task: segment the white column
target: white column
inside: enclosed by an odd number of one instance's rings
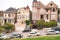
[[[7,21],[8,24],[8,19],[6,19]]]
[[[2,21],[2,25],[4,25],[4,18]]]

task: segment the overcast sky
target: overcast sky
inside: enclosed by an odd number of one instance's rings
[[[34,0],[0,0],[0,10],[5,10],[9,8],[10,7],[17,8],[24,7],[28,5],[29,5],[30,9],[32,5],[32,1]],[[52,1],[60,7],[60,0],[37,0],[40,1],[45,5],[46,5],[51,1]]]

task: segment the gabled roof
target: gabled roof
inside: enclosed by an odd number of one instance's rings
[[[37,0],[33,0],[33,2],[37,2]]]
[[[38,8],[41,7],[45,7],[45,6],[42,2],[38,1],[38,5],[39,4]]]
[[[58,7],[57,3],[56,5],[53,1],[49,2],[47,5],[48,7],[51,3],[52,4],[56,7]]]
[[[6,10],[4,11],[17,11],[17,9],[11,7]]]

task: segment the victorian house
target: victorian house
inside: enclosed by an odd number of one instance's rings
[[[30,20],[30,16],[31,12],[29,6],[24,7],[18,8],[17,13],[17,23],[15,24],[15,28],[17,32],[19,30],[20,31],[25,29],[26,25],[25,21],[28,20]]]
[[[53,2],[52,1],[50,2],[46,5],[45,5],[39,1],[35,0],[33,0],[32,5],[32,21],[35,22],[38,20],[44,20],[45,22],[54,21],[58,21],[58,6]]]
[[[14,8],[11,7],[9,8],[3,12],[3,24],[10,22],[10,23],[14,24],[15,22],[15,18],[17,10]]]

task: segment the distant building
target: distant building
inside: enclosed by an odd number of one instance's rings
[[[2,25],[3,21],[3,11],[0,11],[0,25]]]
[[[34,0],[33,0],[32,5],[32,21],[35,22],[38,20],[44,20],[45,22],[54,21],[58,21],[58,6],[53,2],[52,1],[50,2],[46,5],[42,4],[40,1]]]
[[[11,7],[9,8],[3,12],[3,24],[10,22],[10,23],[14,24],[15,23],[15,19],[16,9]]]

